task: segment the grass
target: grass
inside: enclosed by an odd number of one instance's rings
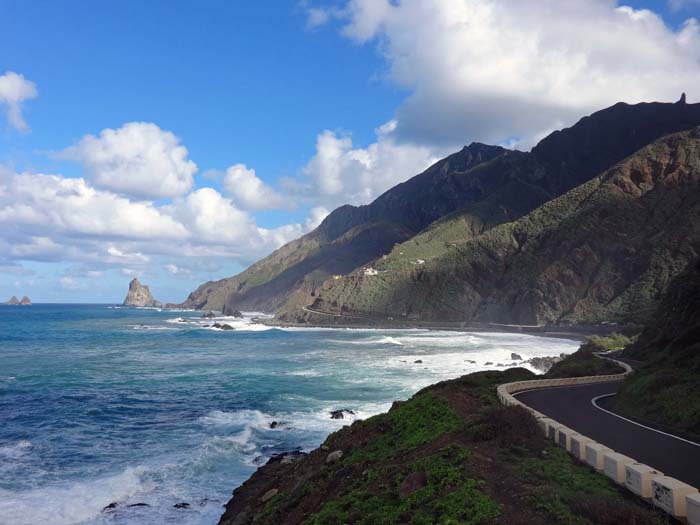
[[[547,378],[582,377],[588,376],[616,374],[624,371],[621,367],[608,360],[598,358],[594,353],[623,349],[631,340],[622,334],[613,334],[608,337],[592,336],[587,339],[577,352],[572,354],[553,366],[545,376]]]
[[[700,438],[700,373],[689,367],[683,368],[646,366],[633,374],[627,379],[614,401],[616,409],[627,415],[676,429],[684,433]]]
[[[363,423],[381,428],[382,432],[366,446],[356,449],[346,461],[350,464],[366,460],[374,460],[390,456],[396,452],[406,451],[428,442],[445,433],[459,429],[463,424],[459,417],[451,410],[447,404],[430,393],[419,396],[415,396],[390,412],[373,417]]]
[[[465,447],[450,445],[436,453],[412,462],[408,469],[409,473],[421,472],[426,474],[426,485],[401,500],[398,488],[406,475],[397,475],[389,486],[383,486],[380,491],[373,490],[365,480],[358,480],[350,492],[339,498],[326,502],[319,512],[309,518],[305,523],[309,525],[334,525],[340,523],[352,523],[362,525],[376,525],[402,523],[417,525],[442,524],[447,525],[476,525],[495,518],[499,515],[500,507],[480,489],[482,482],[468,476],[464,461],[470,454]],[[382,475],[370,470],[366,478],[373,481]]]
[[[564,449],[549,445],[544,456],[523,458],[516,464],[515,473],[518,480],[533,486],[528,502],[542,513],[552,517],[560,524],[578,524],[615,525],[623,523],[631,525],[648,525],[664,523],[664,519],[639,507],[624,498],[617,487],[607,478],[586,467],[575,464]]]

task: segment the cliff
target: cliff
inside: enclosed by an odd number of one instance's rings
[[[163,306],[161,302],[154,299],[151,294],[149,287],[141,284],[137,278],[134,278],[130,283],[128,292],[123,303],[124,306],[145,307],[161,307]]]

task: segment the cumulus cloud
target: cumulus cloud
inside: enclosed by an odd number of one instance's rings
[[[310,231],[318,227],[329,214],[330,212],[329,210],[321,206],[318,206],[311,209],[305,223],[306,230]]]
[[[126,268],[132,271],[140,271],[163,259],[178,257],[178,261],[218,258],[246,264],[266,254],[303,233],[303,227],[297,223],[273,229],[260,228],[252,216],[236,207],[232,201],[211,188],[201,188],[166,204],[149,201],[135,201],[109,191],[95,188],[85,179],[33,173],[15,173],[3,168],[0,172],[0,253],[4,254],[3,264],[11,268],[14,261],[73,261],[89,266]],[[177,267],[182,270],[187,263],[180,262]]]
[[[14,128],[23,133],[29,131],[29,127],[24,119],[22,115],[22,106],[25,101],[36,97],[38,93],[34,83],[25,79],[23,75],[8,70],[4,75],[0,76],[0,105],[4,105],[6,109],[8,121]]]
[[[229,194],[234,197],[237,203],[247,210],[256,210],[288,208],[290,204],[276,191],[257,177],[254,169],[249,168],[244,164],[239,163],[228,168],[223,181],[224,187]]]
[[[454,147],[473,140],[499,143],[517,136],[527,144],[545,132],[572,123],[583,115],[621,100],[632,103],[653,100],[675,101],[683,90],[694,96],[692,88],[700,84],[700,27],[697,20],[691,18],[678,30],[670,29],[654,12],[622,6],[611,0],[543,0],[539,2],[512,0],[350,0],[344,5],[342,34],[358,43],[377,42],[389,66],[388,78],[411,93],[396,113],[398,140]]]
[[[441,152],[434,148],[408,143],[398,143],[394,137],[396,122],[390,121],[376,130],[377,141],[364,148],[354,146],[350,135],[328,130],[318,135],[316,143],[316,152],[303,169],[304,179],[283,182],[293,192],[305,196],[320,206],[316,212],[321,209],[327,210],[343,204],[366,204],[391,187],[422,171],[438,159]]]
[[[25,234],[39,235],[48,230],[72,235],[91,236],[106,238],[156,239],[184,239],[188,233],[186,228],[148,202],[134,202],[110,192],[92,188],[83,178],[66,178],[56,175],[23,173],[7,176],[7,180],[0,180],[0,224],[6,223],[13,224]]]
[[[188,192],[193,186],[193,176],[197,169],[196,164],[188,159],[188,151],[173,133],[161,129],[153,123],[139,122],[130,122],[117,129],[104,129],[99,136],[86,135],[75,145],[62,151],[60,157],[78,161],[83,165],[85,175],[96,187],[113,191],[123,195],[146,199],[156,199],[180,196]]]

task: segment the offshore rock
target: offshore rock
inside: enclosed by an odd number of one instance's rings
[[[134,278],[129,285],[129,290],[123,304],[124,306],[147,307],[154,307],[159,308],[163,306],[161,302],[154,299],[148,286],[141,284],[137,278]]]

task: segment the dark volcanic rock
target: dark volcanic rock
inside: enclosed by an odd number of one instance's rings
[[[113,510],[117,508],[118,507],[118,503],[116,502],[112,502],[104,507],[102,510],[102,512],[108,512]]]
[[[405,499],[416,491],[426,486],[427,484],[427,476],[425,472],[419,471],[421,472],[413,472],[406,477],[401,484],[399,490],[399,495],[401,499]]]
[[[185,509],[190,508],[190,504],[186,502],[181,502],[173,505],[174,508],[181,509]]]
[[[214,312],[209,311],[201,316],[202,318],[207,319],[215,318],[216,317],[216,313],[215,315]]]
[[[222,330],[235,330],[233,329],[235,328],[228,324],[215,323],[211,326],[214,328],[216,328]]]
[[[351,410],[345,409],[341,409],[339,410],[335,410],[330,412],[331,419],[344,419],[344,414],[351,415],[355,415],[355,412]]]
[[[298,459],[307,455],[306,453],[300,450],[293,450],[290,451],[274,454],[271,456],[267,463],[270,464],[281,463],[286,464]]]
[[[519,354],[515,353],[511,353],[511,359],[514,360],[522,360],[523,358]]]
[[[535,369],[546,373],[551,369],[553,365],[563,360],[562,356],[557,357],[553,356],[551,357],[535,357],[525,362],[531,365]]]

